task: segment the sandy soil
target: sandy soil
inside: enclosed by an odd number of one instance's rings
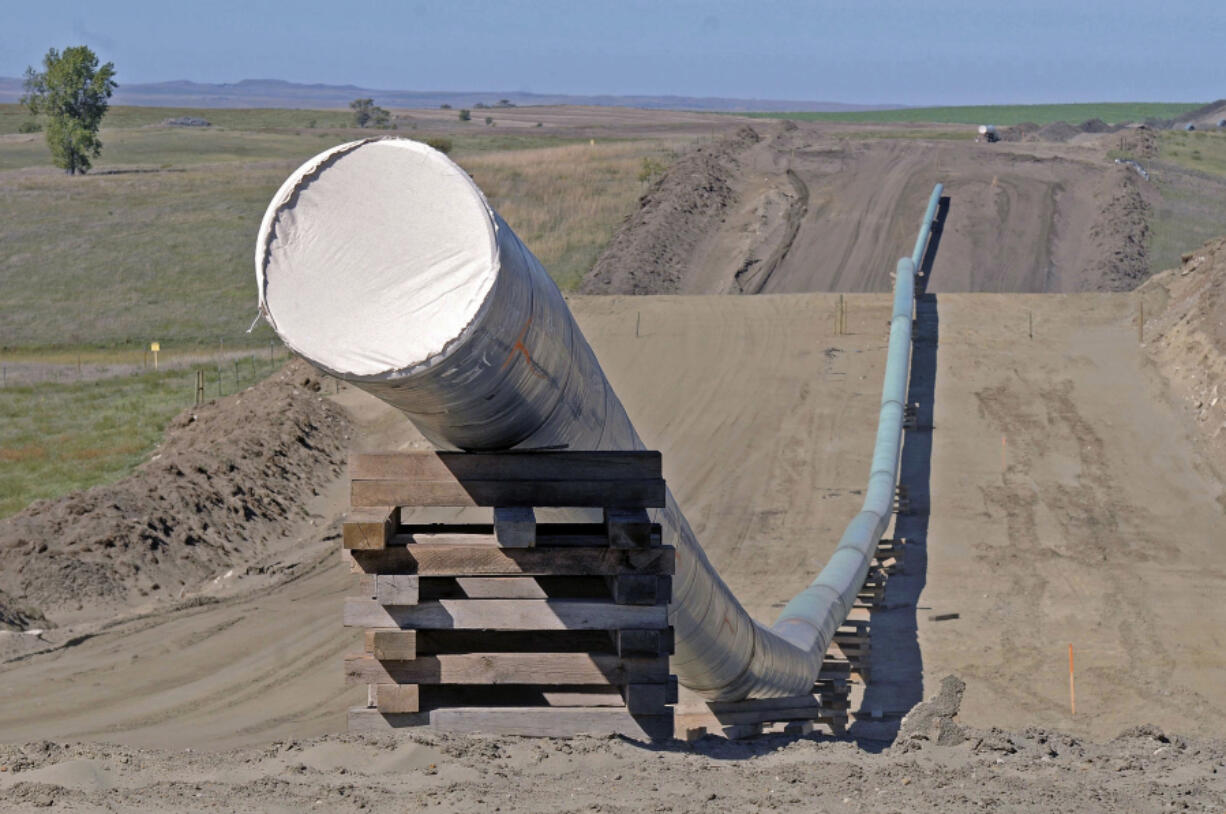
[[[684,159],[646,195],[643,208],[614,239],[585,282],[585,293],[783,293],[813,291],[888,291],[896,258],[909,255],[933,183],[943,182],[950,202],[941,250],[949,271],[933,282],[933,291],[1060,292],[1131,289],[1148,274],[1145,246],[1149,208],[1157,192],[1133,172],[1106,159],[1102,144],[986,143],[908,138],[846,138],[850,131],[825,125],[755,122],[761,140],[729,138],[708,147],[703,163]],[[703,188],[724,188],[719,226],[713,227],[708,209],[691,207],[683,197]]]
[[[892,738],[900,719],[949,672],[967,680],[959,722],[972,729],[1041,727],[1070,735],[979,733],[959,745],[926,744],[913,756],[906,736],[885,756],[819,740],[764,739],[752,745],[651,751],[617,741],[537,742],[428,738],[414,774],[399,770],[416,747],[335,736],[361,693],[341,685],[340,657],[356,646],[354,633],[339,627],[339,605],[352,580],[339,563],[334,519],[344,506],[342,489],[321,489],[311,517],[293,526],[282,569],[260,584],[152,615],[137,614],[55,642],[0,665],[0,734],[11,743],[82,739],[120,743],[123,747],[24,746],[19,752],[46,752],[16,800],[31,805],[49,795],[65,804],[191,808],[204,803],[276,809],[312,796],[344,809],[404,795],[450,810],[511,793],[504,810],[580,810],[595,802],[613,811],[658,801],[661,787],[672,810],[697,810],[684,777],[703,777],[701,788],[737,808],[781,790],[784,809],[798,800],[951,810],[1004,800],[1039,811],[1068,793],[1085,810],[1118,810],[1140,793],[1155,808],[1169,800],[1221,805],[1220,744],[1174,748],[1145,736],[1108,744],[1120,731],[1143,721],[1195,738],[1221,734],[1226,710],[1218,689],[1226,658],[1215,631],[1226,629],[1226,611],[1215,599],[1226,586],[1219,539],[1224,520],[1223,485],[1204,458],[1195,423],[1169,401],[1165,381],[1135,342],[1135,295],[1014,296],[941,293],[921,304],[915,395],[931,382],[930,429],[909,433],[904,468],[923,523],[905,530],[917,547],[872,624],[881,632],[873,686],[859,694],[858,738]],[[849,335],[834,335],[835,294],[743,298],[576,297],[573,308],[646,441],[663,449],[666,475],[709,554],[752,613],[766,620],[817,571],[861,499],[883,358],[887,296],[849,296]],[[351,411],[366,448],[400,448],[421,442],[398,415],[353,389],[336,398]],[[1077,649],[1077,715],[1068,714],[1067,644]],[[598,803],[590,790],[615,774],[629,782]],[[241,750],[194,757],[183,750]]]

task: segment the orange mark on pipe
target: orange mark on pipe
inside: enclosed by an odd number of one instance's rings
[[[522,354],[523,358],[528,362],[531,373],[539,378],[547,378],[532,359],[523,341],[532,321],[530,317],[526,322],[520,334],[515,341],[509,354],[500,369],[505,370],[515,358],[517,353]]]

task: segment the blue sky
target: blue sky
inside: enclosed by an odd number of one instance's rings
[[[120,84],[180,79],[214,83],[261,77],[405,90],[509,90],[570,93],[665,94],[835,101],[852,103],[955,104],[1096,101],[1206,101],[1226,96],[1226,0],[1113,0],[989,0],[938,2],[888,0],[708,2],[601,2],[537,0],[327,3],[312,0],[191,2],[128,0],[46,3],[0,0],[0,75],[19,76],[51,46],[90,44],[103,60],[115,61]]]

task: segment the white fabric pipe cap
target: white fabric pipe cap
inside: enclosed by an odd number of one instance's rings
[[[488,203],[466,172],[443,154],[419,142],[403,139],[353,141],[320,154],[295,171],[272,199],[261,226],[255,255],[261,306],[270,323],[289,347],[329,372],[375,377],[420,366],[440,355],[475,319],[493,286],[499,263],[494,217]]]

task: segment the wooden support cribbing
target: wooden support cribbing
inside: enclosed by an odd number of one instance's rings
[[[560,451],[527,453],[469,453],[425,452],[388,455],[362,454],[350,457],[351,502],[354,507],[377,506],[492,506],[496,507],[547,506],[615,508],[663,507],[665,491],[659,452],[577,452]]]
[[[660,525],[651,523],[646,511],[642,509],[628,509],[606,508],[603,513],[605,530],[609,545],[614,548],[645,548],[660,544]]]
[[[418,685],[386,683],[368,685],[368,706],[376,708],[379,712],[392,714],[413,713],[420,712],[420,694]]]
[[[347,514],[342,527],[343,548],[350,550],[383,550],[395,533],[400,521],[400,511],[398,507],[383,506],[354,509]]]
[[[367,528],[354,523],[343,555],[359,579],[361,596],[345,600],[344,624],[367,628],[364,652],[345,659],[346,681],[368,685],[368,706],[350,711],[353,732],[426,725],[451,731],[565,736],[588,732],[654,739],[671,737],[677,684],[668,667],[675,640],[667,618],[676,556],[645,509],[663,504],[664,486],[659,453],[551,453],[522,454],[420,453],[352,456],[350,466],[355,514],[366,504],[378,503]],[[491,506],[493,524],[404,524],[398,515],[374,527],[398,506]],[[599,507],[604,512],[601,523],[537,523],[536,506]]]
[[[611,602],[575,600],[441,600],[426,602],[413,606],[384,606],[373,600],[352,597],[345,600],[343,617],[345,625],[350,627],[419,629],[544,630],[610,630],[623,628],[658,629],[668,627],[667,606],[618,605]]]
[[[535,545],[537,526],[534,510],[530,507],[520,506],[500,506],[494,508],[494,519],[493,528],[495,538],[499,546],[509,548],[527,548]]]
[[[482,684],[619,685],[632,683],[653,684],[668,682],[668,657],[621,657],[610,654],[528,652],[524,653],[470,653],[429,656],[419,655],[413,660],[380,660],[366,654],[348,656],[345,661],[345,678],[347,683],[402,684]]]
[[[630,573],[668,575],[674,571],[674,548],[666,546],[640,550],[619,550],[606,547],[551,549],[537,547],[525,549],[508,549],[480,546],[418,544],[420,545],[392,547],[379,551],[352,550],[350,569],[356,573],[397,573],[424,576],[488,576],[613,575]]]

